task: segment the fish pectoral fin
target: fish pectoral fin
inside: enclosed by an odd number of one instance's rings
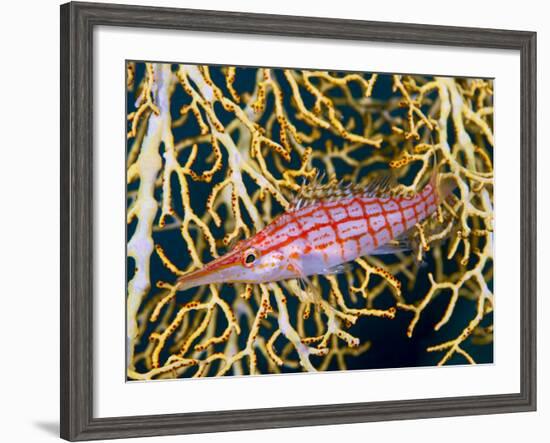
[[[307,296],[311,298],[311,301],[315,303],[318,297],[322,297],[321,296],[319,289],[314,285],[310,279],[304,272],[302,267],[297,261],[293,260],[290,264],[298,274],[298,280],[303,289]]]
[[[299,277],[298,280],[309,302],[315,302],[316,298],[318,294],[317,288],[313,285],[310,279],[306,277]]]

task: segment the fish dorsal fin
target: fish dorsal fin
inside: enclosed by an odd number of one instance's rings
[[[332,179],[325,181],[325,174],[317,174],[311,181],[307,182],[304,180],[298,192],[294,197],[291,203],[290,209],[295,210],[314,204],[320,201],[328,201],[357,196],[372,197],[378,197],[382,198],[394,195],[393,191],[397,184],[395,177],[391,172],[384,171],[375,174],[366,181],[361,184],[356,184],[342,180]]]
[[[365,196],[374,197],[388,197],[393,195],[393,191],[397,185],[397,181],[394,175],[389,171],[384,171],[380,173],[369,179],[367,183],[363,186],[363,190],[362,194]]]

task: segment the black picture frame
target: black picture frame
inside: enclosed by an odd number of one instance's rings
[[[61,302],[60,306],[61,322],[61,437],[69,441],[274,428],[467,415],[532,411],[536,409],[536,33],[532,32],[319,18],[88,3],[69,3],[61,6],[61,183]],[[521,61],[521,267],[520,272],[521,298],[521,388],[519,393],[492,395],[262,409],[103,418],[93,417],[93,222],[93,99],[93,29],[99,25],[108,26],[207,31],[400,43],[519,50]]]

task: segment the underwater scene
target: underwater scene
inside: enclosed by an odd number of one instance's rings
[[[126,61],[126,126],[127,338],[127,381],[373,369],[493,363],[493,79],[331,71],[311,69],[227,66]]]

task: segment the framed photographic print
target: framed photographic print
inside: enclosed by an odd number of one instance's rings
[[[525,411],[535,410],[536,150],[535,33],[527,32],[71,2],[61,7],[61,436],[68,441]]]

